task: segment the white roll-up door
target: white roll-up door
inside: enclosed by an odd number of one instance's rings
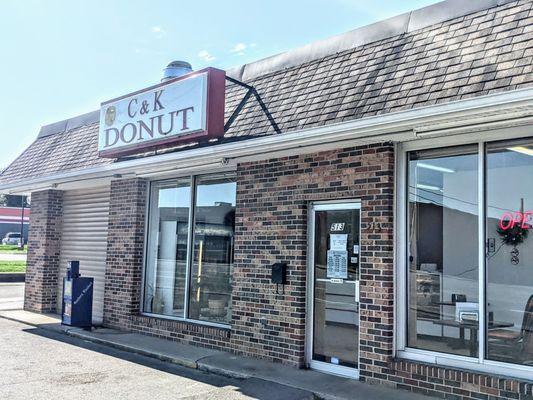
[[[66,274],[68,260],[80,260],[80,272],[82,276],[94,278],[93,304],[93,324],[101,324],[103,319],[103,305],[105,278],[107,246],[107,235],[109,211],[110,193],[110,186],[80,190],[65,191],[63,195],[63,214],[60,256],[60,276],[58,288],[58,312],[61,312],[63,279]]]

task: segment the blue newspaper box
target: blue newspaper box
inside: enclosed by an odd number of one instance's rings
[[[62,324],[81,328],[90,329],[92,325],[92,314],[93,292],[94,281],[93,278],[81,277],[79,273],[79,261],[70,261],[67,270],[67,275],[64,279],[63,290]]]

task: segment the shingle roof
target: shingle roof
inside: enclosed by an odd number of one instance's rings
[[[283,133],[305,128],[334,123],[375,115],[533,86],[533,0],[521,0],[511,2],[435,24],[412,32],[396,35],[349,49],[298,65],[246,80],[246,83],[256,88]],[[0,175],[0,184],[38,177],[68,170],[80,169],[118,161],[98,157],[97,150],[98,123],[93,123],[67,132],[39,138]],[[257,102],[250,99],[221,141],[229,141],[273,134],[273,129]],[[228,82],[226,97],[226,120],[230,116],[244,95],[246,89]]]

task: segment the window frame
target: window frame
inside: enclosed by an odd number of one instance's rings
[[[514,364],[486,359],[486,259],[485,255],[486,225],[486,144],[490,142],[523,138],[533,138],[533,133],[530,127],[525,126],[478,132],[473,132],[466,134],[423,139],[396,144],[395,159],[395,248],[394,261],[395,297],[394,301],[395,305],[394,353],[396,357],[408,360],[477,371],[482,373],[499,374],[521,379],[531,379],[533,372],[533,366]],[[408,153],[412,151],[464,145],[477,143],[478,149],[478,252],[479,264],[478,283],[480,310],[479,322],[480,328],[478,337],[479,343],[478,357],[469,357],[407,347],[408,314],[408,264],[407,259],[408,233],[408,198],[407,193],[408,181]]]
[[[480,142],[476,143],[442,146],[425,149],[409,150],[405,152],[405,162],[406,166],[405,177],[405,218],[409,217],[409,213],[408,208],[410,196],[409,189],[409,154],[421,150],[436,150],[438,154],[442,150],[446,150],[446,154],[453,156],[469,154],[477,158],[477,175],[476,179],[478,186],[476,195],[477,201],[477,213],[478,217],[477,222],[478,253],[477,257],[478,263],[477,273],[478,277],[477,292],[479,308],[478,333],[478,353],[477,357],[467,356],[450,353],[441,353],[437,351],[432,351],[439,354],[454,355],[469,360],[477,359],[482,360],[482,346],[484,346],[484,338],[482,338],[483,329],[481,328],[485,323],[485,311],[484,288],[480,285],[485,263],[484,241],[481,239],[485,237],[484,228],[481,222],[483,218],[481,213],[485,203],[484,200],[483,189],[478,189],[484,187],[484,174],[482,162],[484,145]],[[405,229],[406,240],[403,246],[405,246],[406,280],[406,304],[405,347],[413,350],[430,351],[418,348],[412,348],[408,346],[409,300],[408,296],[410,291],[409,264],[407,257],[408,240],[410,235],[409,229],[409,225],[406,218]],[[470,152],[465,150],[464,147],[472,147]]]
[[[232,170],[223,170],[206,173],[180,175],[150,180],[148,186],[146,202],[145,217],[142,279],[141,280],[141,292],[139,308],[140,315],[154,318],[177,321],[187,323],[215,327],[225,329],[230,329],[230,323],[221,323],[189,318],[189,304],[191,271],[193,259],[193,247],[195,223],[195,216],[197,188],[197,182],[199,177],[210,176],[224,176],[231,177],[236,179],[236,172]],[[184,180],[188,179],[190,186],[189,209],[189,224],[187,232],[186,282],[185,281],[184,310],[184,317],[152,313],[144,311],[144,304],[146,277],[149,259],[148,255],[149,247],[149,236],[153,198],[153,189],[154,185],[166,182],[173,182],[180,179]]]

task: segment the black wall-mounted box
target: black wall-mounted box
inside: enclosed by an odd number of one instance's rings
[[[272,265],[272,272],[271,279],[272,283],[279,284],[286,284],[287,267],[287,263],[276,263]]]

